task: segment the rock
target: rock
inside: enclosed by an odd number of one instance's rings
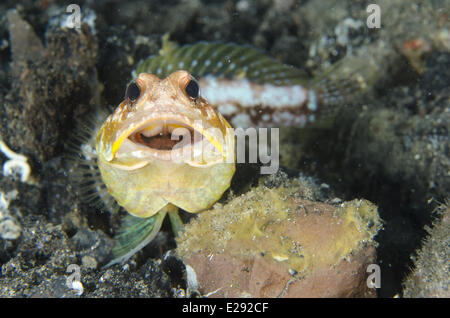
[[[113,240],[100,231],[94,231],[87,228],[81,228],[71,239],[72,246],[75,250],[79,251],[78,254],[83,262],[84,257],[89,257],[93,259],[97,263],[104,265],[110,260],[110,253],[112,248],[114,244]],[[92,260],[88,262],[91,266],[93,262]]]
[[[432,228],[427,228],[429,235],[425,240],[421,249],[417,252],[417,256],[413,258],[414,262],[414,268],[404,281],[403,297],[410,298],[425,297],[429,298],[433,297],[446,298],[450,298],[450,265],[449,261],[450,249],[450,206],[442,205],[439,209],[439,217],[434,223]]]
[[[14,8],[6,13],[7,21],[8,21],[13,61],[13,66],[12,70],[15,76],[19,77],[26,67],[27,63],[32,62],[36,62],[41,58],[44,53],[44,49],[43,45],[31,26],[24,20],[20,16]]]
[[[289,186],[282,186],[272,189],[260,186],[245,194],[232,200],[224,206],[216,205],[214,209],[201,214],[188,225],[178,240],[178,253],[187,265],[195,271],[201,294],[213,297],[374,297],[375,291],[367,287],[367,266],[374,263],[376,258],[374,236],[382,226],[375,206],[366,200],[355,200],[335,206],[303,199],[299,194],[303,192],[302,185],[294,182]]]
[[[9,207],[10,201],[17,197],[17,191],[11,191],[7,193],[0,192],[0,238],[7,240],[15,240],[19,238],[21,234],[22,230],[21,226],[17,222],[14,217],[10,214]]]
[[[3,219],[5,220],[0,220],[0,237],[7,240],[14,240],[20,237],[20,236],[22,229],[14,220],[10,219]]]
[[[88,254],[81,257],[81,266],[79,265],[77,256],[86,252],[83,243],[94,242],[102,236],[100,234],[92,231],[82,231],[75,240],[69,239],[62,229],[61,225],[55,226],[51,225],[41,216],[27,216],[24,223],[27,229],[20,238],[14,256],[1,266],[0,285],[0,297],[123,297],[168,297],[172,295],[172,289],[178,288],[179,284],[173,281],[171,277],[162,270],[161,261],[150,259],[138,268],[130,266],[124,267],[118,265],[108,269],[94,269],[94,264],[98,261]],[[68,285],[68,279],[75,271],[69,270],[71,266],[80,272],[80,280],[73,281],[69,289]],[[94,254],[99,252],[95,249],[104,249],[107,244],[103,242],[94,247]],[[75,246],[73,241],[78,241],[79,245]]]
[[[94,257],[86,255],[82,257],[82,265],[87,268],[92,269],[96,269],[97,267],[97,261]]]
[[[87,107],[93,103],[97,92],[97,82],[95,66],[97,54],[97,45],[88,28],[83,26],[78,33],[68,29],[48,30],[45,36],[46,47],[40,44],[40,40],[34,33],[30,25],[14,11],[8,11],[9,30],[13,63],[13,79],[10,90],[1,98],[0,119],[0,133],[5,143],[9,145],[11,149],[42,162],[47,160],[61,150],[63,132],[60,127],[65,127],[69,124],[75,109],[81,106]]]

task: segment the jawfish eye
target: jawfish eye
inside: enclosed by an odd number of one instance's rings
[[[194,99],[198,97],[199,95],[199,89],[200,91],[199,85],[195,79],[191,79],[188,83],[185,88],[185,90],[188,96]]]
[[[138,85],[134,82],[128,85],[125,94],[125,99],[130,100],[128,101],[133,102],[135,101],[139,98],[140,94],[140,89]]]

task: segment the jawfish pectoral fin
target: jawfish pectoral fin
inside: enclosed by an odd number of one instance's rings
[[[122,221],[118,234],[114,237],[115,245],[112,251],[112,260],[103,267],[107,268],[115,264],[121,263],[125,262],[138,251],[144,247],[153,240],[159,231],[168,210],[164,207],[163,209],[151,217],[145,218],[136,217],[131,215],[126,215]]]

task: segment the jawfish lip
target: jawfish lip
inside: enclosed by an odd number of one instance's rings
[[[113,148],[117,149],[116,155],[118,156],[129,151],[133,148],[133,152],[142,158],[152,158],[162,160],[180,160],[188,163],[192,165],[200,165],[210,164],[222,160],[226,155],[226,136],[222,136],[220,128],[213,129],[204,126],[202,121],[189,122],[183,117],[170,116],[170,117],[155,117],[145,121],[130,131],[124,133],[121,138],[117,139]],[[216,154],[211,154],[212,150]]]

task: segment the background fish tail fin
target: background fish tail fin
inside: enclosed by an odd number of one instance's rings
[[[326,115],[335,111],[339,106],[353,102],[366,91],[371,84],[372,80],[370,73],[371,69],[367,70],[367,63],[358,58],[353,57],[345,58],[329,67],[313,79],[312,87],[317,95],[318,102],[321,106],[320,111],[322,115]]]

